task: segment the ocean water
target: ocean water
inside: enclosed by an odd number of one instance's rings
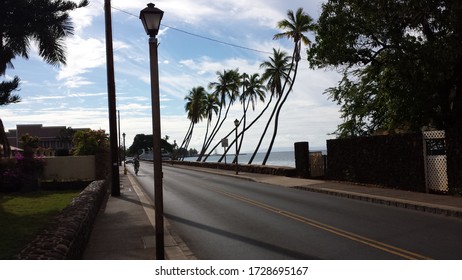
[[[280,152],[272,152],[269,157],[266,165],[277,166],[295,167],[295,157],[293,151],[284,151]],[[238,160],[239,164],[247,164],[251,157],[253,153],[244,153],[239,155]],[[256,165],[261,164],[265,156],[265,153],[257,153],[252,163]],[[207,162],[216,162],[220,159],[221,155],[212,155],[207,158]],[[226,157],[226,163],[232,163],[234,159],[234,154],[228,154]],[[198,157],[190,157],[183,159],[189,161],[195,161]],[[225,162],[224,158],[222,162]]]

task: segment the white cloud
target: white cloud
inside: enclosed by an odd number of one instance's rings
[[[105,46],[104,41],[94,38],[85,39],[79,36],[74,36],[74,37],[67,39],[67,64],[61,68],[57,76],[57,81],[65,80],[65,81],[69,87],[77,87],[82,84],[92,84],[81,76],[89,71],[93,68],[100,67],[105,64]]]
[[[71,12],[70,15],[71,16],[75,32],[75,34],[81,35],[84,31],[85,28],[90,27],[93,23],[94,18],[103,14],[103,7],[102,3],[95,2],[90,0],[90,4],[86,7],[77,9]]]
[[[77,88],[84,85],[92,85],[94,82],[84,75],[96,68],[104,67],[106,63],[106,45],[104,40],[93,38],[84,38],[80,36],[74,36],[67,39],[67,64],[61,67],[56,78],[59,81],[64,81],[65,86],[71,88]],[[129,48],[128,45],[120,41],[114,41],[113,43],[114,53],[121,49]],[[119,58],[115,55],[114,59],[115,61]]]
[[[227,25],[239,24],[240,21],[250,22],[257,25],[269,28],[275,28],[276,22],[285,17],[286,13],[288,9],[295,9],[302,6],[307,6],[309,14],[318,14],[321,1],[311,1],[295,0],[288,2],[282,2],[278,0],[255,0],[251,1],[245,0],[220,0],[216,1],[204,0],[189,1],[181,0],[160,0],[155,3],[156,7],[164,11],[164,15],[163,22],[168,23],[175,21],[197,26],[203,26],[212,22]],[[126,0],[112,0],[112,6],[118,9],[126,10],[133,14],[138,15],[140,11],[146,7],[146,1],[140,0],[124,1]]]
[[[18,71],[10,73],[24,78],[20,93],[24,101],[1,109],[1,116],[7,128],[23,123],[42,123],[46,125],[61,125],[108,130],[108,120],[106,92],[106,56],[104,32],[103,0],[92,0],[90,7],[72,12],[76,35],[67,39],[67,65],[58,69],[41,65],[29,68],[18,62]],[[195,38],[192,42],[177,31],[163,27],[159,35],[162,47],[159,51],[159,74],[161,95],[162,135],[168,135],[180,144],[189,125],[184,109],[184,98],[193,87],[206,86],[216,79],[216,72],[236,68],[241,72],[254,73],[263,71],[258,67],[270,54],[249,51]],[[287,9],[295,9],[300,5],[315,18],[320,1],[295,0],[287,2],[276,0],[218,0],[214,1],[158,0],[156,6],[165,11],[163,23],[195,33],[263,51],[272,52],[272,48],[280,48],[290,53],[292,48],[291,42],[287,40],[271,40],[275,31],[275,22],[285,18]],[[151,134],[150,80],[148,42],[137,15],[147,2],[139,0],[113,0],[112,5],[135,15],[131,16],[112,8],[117,102],[121,115],[121,132],[127,133],[126,144],[131,145],[133,137],[138,133]],[[339,78],[337,73],[309,69],[304,59],[294,88],[282,111],[275,147],[292,147],[295,141],[309,141],[311,146],[323,146],[328,133],[333,132],[340,121],[338,107],[322,94],[325,89],[336,84]],[[253,150],[260,136],[270,112],[269,110],[260,121],[247,133],[243,149],[247,152]],[[242,116],[242,107],[237,103],[231,110],[222,130],[217,136],[216,142],[233,128],[233,120]],[[205,133],[205,122],[197,124],[190,147],[199,149]],[[265,104],[258,103],[257,112],[248,114],[251,121]],[[38,68],[48,72],[49,76],[35,74]],[[261,148],[266,149],[271,129]],[[37,63],[35,55],[26,63]]]

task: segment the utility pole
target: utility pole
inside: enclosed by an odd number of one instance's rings
[[[111,157],[110,155],[112,180],[111,195],[114,196],[120,196],[120,188],[119,173],[118,156],[117,127],[116,100],[114,69],[113,49],[112,38],[111,4],[110,0],[105,0],[104,5],[105,16],[106,50],[107,72],[108,103],[109,113],[110,141]]]

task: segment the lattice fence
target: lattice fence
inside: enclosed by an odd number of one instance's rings
[[[426,170],[425,170],[427,189],[440,192],[448,192],[447,161],[446,154],[445,135],[445,131],[424,131],[423,136],[425,147],[425,160]]]

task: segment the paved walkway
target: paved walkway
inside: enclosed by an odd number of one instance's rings
[[[120,197],[114,197],[109,194],[106,202],[98,214],[88,243],[82,259],[91,260],[148,260],[155,259],[156,255],[155,246],[155,229],[154,210],[152,200],[142,192],[134,176],[129,173],[125,176],[121,167],[120,172]],[[164,220],[164,242],[166,259],[184,260],[196,258],[175,234],[170,232],[170,228],[168,221]]]
[[[120,177],[121,183],[121,194],[119,198],[110,196],[98,215],[88,245],[84,254],[84,259],[96,259],[113,260],[117,259],[134,260],[155,259],[154,213],[152,200],[144,195],[135,178],[129,173],[125,176],[122,168]],[[234,171],[221,170],[175,165],[178,168],[185,168],[230,176],[235,176],[243,179],[285,187],[297,188],[303,190],[323,193],[388,205],[455,217],[462,218],[462,197],[421,193],[336,182],[295,178],[262,174],[246,173],[242,172],[236,175]],[[174,232],[170,230],[168,220],[164,220],[165,224],[164,233],[166,259],[184,260],[195,259],[194,255]]]

